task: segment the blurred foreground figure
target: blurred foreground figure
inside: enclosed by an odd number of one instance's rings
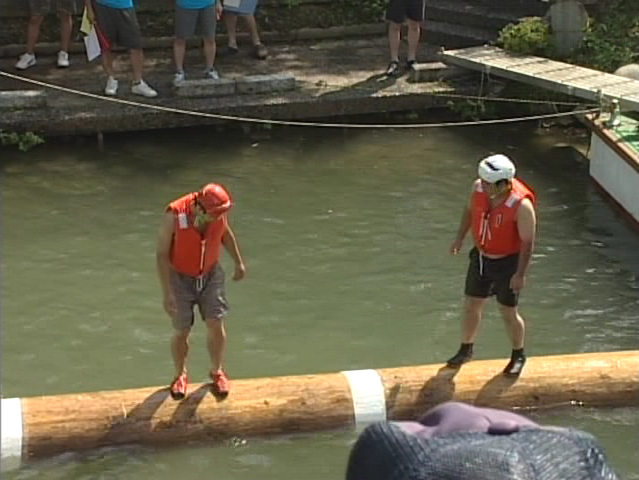
[[[378,422],[367,427],[360,435],[350,452],[345,480],[619,480],[595,438],[586,432],[572,429],[540,426],[525,417],[506,411],[479,407],[449,401],[432,409],[416,422]]]

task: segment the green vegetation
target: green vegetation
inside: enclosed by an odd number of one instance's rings
[[[14,132],[7,132],[0,130],[0,145],[5,146],[16,146],[20,151],[27,152],[36,146],[45,143],[44,139],[38,135],[31,132],[26,132],[21,134]]]
[[[573,56],[571,60],[576,64],[610,72],[625,64],[639,62],[639,6],[636,0],[607,0],[602,7],[602,15],[594,18],[590,23],[582,47]]]
[[[582,45],[567,61],[575,64],[609,72],[613,71],[622,65],[639,61],[639,9],[635,0],[604,0],[599,8],[599,13],[591,17]],[[551,33],[545,20],[538,17],[527,17],[517,24],[510,24],[501,31],[497,44],[508,50],[519,53],[539,55],[554,58],[551,42]]]
[[[539,17],[524,17],[519,23],[507,25],[500,33],[497,44],[507,50],[518,53],[531,55],[550,56],[552,52],[552,46],[550,40],[550,29],[548,23]]]
[[[482,99],[473,100],[471,99],[465,99],[467,100],[455,101],[451,100],[446,103],[448,109],[455,113],[464,121],[476,121],[495,117],[497,112],[495,104],[491,102],[487,102]]]
[[[384,16],[387,6],[387,0],[343,0],[344,8],[351,9],[369,21],[377,21]]]

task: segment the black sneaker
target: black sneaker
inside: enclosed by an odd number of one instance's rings
[[[406,69],[408,70],[412,70],[417,64],[416,60],[408,60],[406,64]]]
[[[463,364],[471,360],[473,355],[472,347],[469,348],[464,346],[461,346],[457,353],[451,358],[447,362],[447,367],[454,368],[459,368]]]
[[[520,375],[526,362],[526,358],[525,354],[521,353],[513,353],[510,361],[505,368],[503,372],[505,376],[516,377]]]
[[[399,61],[395,60],[392,60],[388,65],[386,72],[385,71],[386,76],[395,76],[399,74],[400,72],[400,66]]]

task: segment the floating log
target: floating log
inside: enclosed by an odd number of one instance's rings
[[[231,394],[223,400],[211,394],[210,384],[191,384],[186,398],[181,401],[171,400],[167,387],[19,398],[1,399],[2,469],[14,468],[30,460],[49,457],[66,452],[129,444],[144,445],[178,445],[188,441],[213,441],[355,427],[360,428],[374,421],[413,419],[439,403],[451,400],[498,408],[546,408],[567,405],[581,405],[590,407],[639,406],[639,351],[620,351],[530,358],[520,378],[507,378],[501,372],[507,360],[473,361],[457,370],[435,365],[348,371],[334,373],[233,380]]]

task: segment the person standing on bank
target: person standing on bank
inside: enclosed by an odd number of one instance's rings
[[[29,0],[28,3],[30,15],[27,28],[27,39],[26,52],[19,59],[16,65],[17,70],[25,70],[36,65],[35,46],[39,36],[42,23],[46,14],[50,12],[53,2],[50,0]],[[56,0],[55,3],[60,19],[60,49],[57,56],[57,65],[60,69],[69,67],[69,46],[72,34],[73,22],[72,16],[75,12],[75,2],[72,0]]]
[[[389,23],[388,28],[388,36],[390,55],[390,60],[386,72],[386,76],[392,76],[399,75],[401,71],[399,58],[399,54],[401,39],[401,27],[406,20],[408,24],[408,50],[406,68],[410,70],[416,63],[416,56],[421,33],[421,23],[424,19],[425,13],[425,0],[389,0],[386,12],[386,19]]]
[[[224,289],[225,275],[219,260],[222,245],[236,262],[233,280],[239,281],[245,276],[246,270],[234,233],[228,223],[228,212],[231,207],[231,200],[227,191],[219,184],[211,183],[204,186],[200,191],[187,194],[171,202],[166,208],[159,234],[156,256],[158,274],[162,290],[164,309],[172,320],[174,331],[171,341],[171,351],[176,371],[176,375],[170,386],[171,396],[178,401],[186,396],[188,382],[186,362],[189,347],[188,338],[194,322],[193,306],[197,305],[201,316],[207,327],[207,345],[212,367],[209,375],[213,383],[214,393],[226,396],[229,392],[229,382],[223,367],[223,356],[226,340],[224,321],[228,308]]]
[[[483,308],[489,296],[495,295],[512,343],[512,352],[510,360],[503,373],[512,377],[520,374],[526,362],[524,350],[525,324],[517,308],[519,295],[524,286],[533,251],[536,232],[535,193],[515,176],[516,169],[511,160],[503,154],[488,156],[480,161],[478,169],[479,178],[474,182],[471,195],[462,215],[457,236],[451,246],[451,254],[458,254],[468,230],[472,231],[474,245],[469,254],[470,261],[465,282],[465,299],[462,324],[462,342],[459,351],[446,362],[449,367],[457,368],[472,358],[474,342],[482,316]]]
[[[115,44],[129,50],[133,79],[131,93],[154,99],[158,93],[143,80],[143,69],[144,59],[140,27],[137,18],[134,4],[134,0],[84,0],[88,18],[92,24],[96,21],[102,36],[101,51],[103,67],[107,75],[107,81],[104,91],[105,95],[113,96],[117,94],[119,83],[115,76],[115,70],[113,64],[113,54],[111,50]]]
[[[241,0],[236,2],[226,1],[224,5],[224,11],[223,15],[228,36],[228,40],[226,52],[227,55],[234,55],[239,53],[237,38],[237,22],[238,16],[242,18],[250,34],[252,46],[252,55],[259,60],[265,60],[268,56],[268,51],[261,41],[255,16],[258,0]]]
[[[217,21],[221,17],[223,10],[221,3],[215,0],[176,0],[175,26],[174,55],[176,70],[173,83],[177,87],[185,81],[184,60],[186,48],[186,39],[194,35],[198,29],[198,34],[202,35],[205,60],[205,78],[214,79],[219,79],[219,75],[214,66],[216,54],[216,31]]]

